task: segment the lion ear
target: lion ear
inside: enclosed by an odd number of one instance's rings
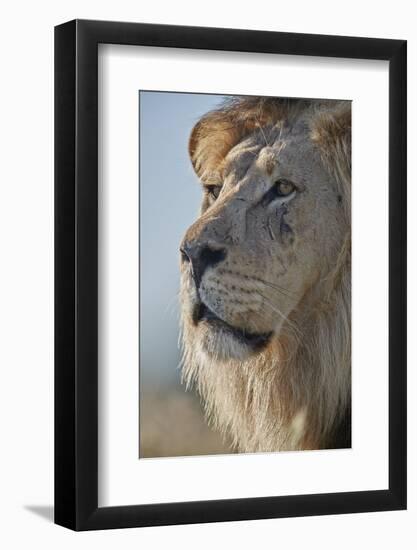
[[[331,172],[339,178],[346,182],[350,182],[351,174],[351,101],[339,102],[334,108],[325,109],[316,114],[313,119],[311,136],[313,141],[320,149],[323,160]]]
[[[217,179],[221,176],[221,172],[224,159],[229,151],[239,140],[241,136],[241,131],[240,126],[226,111],[212,111],[203,117],[193,128],[189,140],[189,155],[194,170],[200,179],[207,182]]]
[[[188,146],[188,150],[191,162],[194,170],[200,178],[199,170],[197,166],[197,155],[198,147],[200,139],[200,135],[202,128],[202,120],[200,120],[193,128],[190,136]]]

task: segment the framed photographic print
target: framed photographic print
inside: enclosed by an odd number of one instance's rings
[[[406,41],[394,40],[76,20],[55,28],[55,292],[55,522],[75,530],[83,530],[392,510],[406,508]]]

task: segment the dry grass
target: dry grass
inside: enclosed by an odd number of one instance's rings
[[[227,442],[223,442],[220,436],[209,427],[204,418],[200,403],[194,395],[174,388],[165,388],[161,390],[147,388],[141,395],[140,446],[140,458],[225,454],[234,453]]]

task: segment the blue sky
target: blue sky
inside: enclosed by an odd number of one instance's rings
[[[192,168],[188,155],[188,139],[193,126],[203,114],[219,105],[225,96],[197,94],[140,91],[139,95],[140,115],[140,284],[140,365],[142,382],[163,383],[179,379],[178,364],[179,360],[178,335],[179,244],[187,228],[198,216],[201,193],[201,188]]]

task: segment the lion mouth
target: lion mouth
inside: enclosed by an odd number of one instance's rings
[[[193,318],[194,323],[197,324],[201,322],[205,322],[213,328],[229,334],[235,338],[240,342],[245,344],[254,350],[259,350],[267,345],[272,335],[272,332],[262,333],[253,333],[243,329],[237,328],[229,324],[220,318],[201,301],[195,308]]]

